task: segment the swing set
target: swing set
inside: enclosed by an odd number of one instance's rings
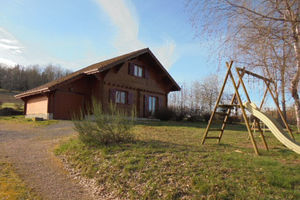
[[[258,118],[271,127],[273,131],[272,132],[280,141],[293,150],[298,153],[300,148],[299,144],[295,142],[294,136],[287,122],[271,89],[270,88],[271,84],[275,84],[272,80],[255,73],[249,71],[244,68],[235,67],[238,78],[238,82],[237,85],[232,73],[232,69],[233,61],[229,62],[231,63],[226,62],[227,72],[222,86],[212,113],[208,122],[208,124],[203,136],[201,144],[203,145],[207,139],[217,139],[219,144],[221,140],[232,109],[236,108],[240,108],[242,113],[243,118],[254,150],[256,155],[259,155],[258,147],[254,138],[253,132],[253,128],[256,126],[260,135],[265,149],[268,150],[268,146],[263,132],[260,125]],[[245,74],[262,80],[266,87],[263,97],[260,104],[259,108],[252,104],[247,90],[243,80]],[[261,114],[260,109],[261,109],[269,92],[276,106],[278,112],[282,120],[289,135],[281,133],[277,130],[283,130],[283,128],[278,128],[280,125],[272,120],[270,116],[265,115]],[[221,99],[227,82],[230,76],[235,92],[231,99],[230,104],[221,104]],[[212,128],[211,126],[214,119],[216,115],[221,115],[224,117],[221,128]],[[239,91],[240,84],[242,86],[248,102],[245,104],[243,104]],[[254,121],[251,127],[246,113],[246,109],[254,115]],[[213,136],[209,136],[209,131],[218,131],[219,133],[218,137]],[[217,108],[222,108],[226,112],[217,112]],[[261,115],[255,116],[252,112],[257,113]],[[284,140],[289,140],[288,142],[284,141],[279,137],[283,137]],[[295,145],[292,147],[288,146],[290,145]],[[238,103],[236,105],[236,99]],[[252,108],[250,104],[253,106]]]

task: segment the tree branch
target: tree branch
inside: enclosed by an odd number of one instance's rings
[[[299,23],[300,21],[296,19],[294,20],[287,19],[283,18],[278,18],[265,15],[256,11],[243,6],[239,5],[233,3],[228,0],[225,0],[225,2],[226,2],[231,6],[237,8],[239,8],[248,12],[254,14],[263,18],[276,21],[291,22],[295,22]]]

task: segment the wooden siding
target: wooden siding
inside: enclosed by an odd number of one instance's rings
[[[79,114],[80,110],[84,108],[84,96],[78,94],[62,91],[58,91],[55,93],[54,112],[54,116],[53,114],[54,119],[70,119],[75,115]]]
[[[34,98],[28,99],[28,101],[26,103],[26,113],[27,115],[38,114],[47,114],[48,110],[48,97],[46,96],[37,96]]]
[[[50,110],[53,111],[53,117],[56,119],[71,119],[74,114],[78,114],[80,111],[85,109],[90,101],[91,92],[92,88],[90,83],[92,78],[88,77],[83,78],[75,81],[65,85],[63,85],[58,89],[55,92],[53,96],[53,108]]]
[[[168,93],[166,85],[161,82],[160,77],[155,70],[155,68],[140,59],[135,59],[130,62],[131,62],[143,67],[149,74],[149,78],[144,78],[133,76],[128,73],[129,62],[126,62],[122,65],[117,68],[111,69],[102,79],[103,88],[101,92],[102,96],[101,102],[103,102],[104,109],[109,106],[110,95],[110,90],[113,89],[125,91],[133,94],[133,105],[127,104],[118,104],[118,107],[127,110],[128,114],[132,109],[136,109],[138,117],[147,117],[144,111],[145,103],[144,96],[147,95],[154,96],[161,100],[162,108],[167,106],[166,94]]]
[[[69,81],[58,86],[56,90],[48,93],[48,97],[49,101],[43,102],[44,107],[47,109],[42,111],[52,113],[53,113],[53,119],[70,119],[74,113],[78,113],[81,109],[85,109],[90,106],[91,100],[94,96],[103,106],[104,111],[109,107],[110,100],[110,92],[112,89],[119,90],[132,94],[132,104],[117,104],[118,108],[126,110],[129,114],[134,108],[137,112],[137,117],[148,117],[145,111],[145,96],[153,96],[159,98],[161,107],[167,107],[167,96],[170,90],[171,86],[164,81],[164,77],[156,66],[144,57],[140,57],[114,67],[106,71],[83,76],[79,79]],[[129,62],[142,66],[144,70],[147,70],[147,78],[136,77],[128,73]],[[29,101],[35,101],[36,96],[28,97]],[[29,106],[28,110],[32,110]]]

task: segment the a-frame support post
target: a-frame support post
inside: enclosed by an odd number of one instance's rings
[[[218,97],[213,111],[208,122],[208,124],[203,136],[201,144],[204,144],[210,127],[216,111],[220,102],[225,86],[228,79],[228,77],[231,71],[231,66],[232,68],[233,61],[231,61],[229,65],[226,61],[226,64],[228,68],[223,84]]]
[[[248,102],[251,103],[251,101],[247,90],[245,86],[244,82],[238,69],[236,69],[237,75],[238,73],[239,80],[246,95]],[[254,120],[259,130],[262,141],[266,150],[268,150],[268,146],[265,139],[263,132],[261,129],[260,125],[257,119]]]
[[[249,122],[244,108],[243,105],[243,103],[239,94],[237,86],[233,76],[231,72],[231,70],[229,70],[229,75],[232,81],[235,91],[238,101],[239,102],[243,117],[249,134],[251,141],[252,144],[255,152],[257,156],[258,154],[259,156],[259,152],[255,141],[254,138]],[[230,67],[230,68],[232,67],[227,64],[229,63],[226,63],[228,68]]]
[[[222,137],[225,129],[226,127],[227,121],[229,117],[229,116],[231,113],[231,109],[228,109],[227,114],[224,119],[223,122],[219,136],[218,143],[220,143]],[[235,92],[230,102],[230,105],[233,105],[236,98],[236,94]],[[240,85],[240,81],[238,81],[237,87],[238,89]],[[244,70],[241,75],[242,78],[244,75]]]
[[[285,119],[278,103],[274,95],[266,81],[265,79],[264,81],[267,86],[267,88],[272,97],[274,102],[276,105],[278,111],[284,124],[287,129],[289,134],[293,140],[295,140],[294,136],[288,124]]]
[[[267,92],[268,94],[268,90],[266,87],[266,89],[263,96],[259,109],[262,109],[262,107],[266,98]],[[270,83],[268,81],[267,85],[268,87]]]
[[[264,93],[263,97],[260,104],[259,109],[261,110],[265,101],[268,91],[267,87]],[[256,124],[255,119],[252,125],[252,128],[254,128],[255,124]],[[267,83],[270,84],[270,82]],[[258,121],[257,123],[259,123]],[[260,126],[259,128],[261,128]]]
[[[250,99],[244,84],[242,77],[246,71],[244,69],[242,74],[239,73],[237,68],[237,70],[239,79],[237,86],[231,70],[233,64],[233,61],[229,62],[231,63],[226,62],[227,70],[227,72],[222,86],[213,111],[208,122],[207,128],[205,130],[201,144],[204,144],[206,139],[218,139],[219,143],[221,139],[225,128],[228,117],[231,111],[229,108],[232,107],[236,106],[241,108],[242,113],[248,132],[252,144],[255,152],[259,156],[259,152],[249,123],[245,110],[238,89],[241,83],[250,102]],[[221,132],[219,136],[220,137],[207,137],[209,131],[211,130],[210,127],[217,109],[220,105],[219,104],[226,84],[230,75],[230,79],[231,78],[235,92],[231,100],[231,104],[229,105],[222,105],[223,108],[223,106],[228,107],[228,109],[222,125]],[[238,106],[237,104],[233,104],[235,99],[236,97],[238,101]],[[263,139],[265,138],[262,135]]]

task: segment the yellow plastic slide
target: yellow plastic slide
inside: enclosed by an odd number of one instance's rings
[[[288,133],[285,132],[282,127],[275,119],[268,115],[260,111],[260,109],[253,103],[246,102],[245,104],[244,102],[244,107],[252,114],[263,122],[270,130],[277,139],[288,148],[299,154],[300,154],[300,143],[298,143],[289,136]]]

